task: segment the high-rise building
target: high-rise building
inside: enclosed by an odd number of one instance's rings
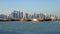
[[[36,14],[35,13],[32,15],[34,19],[35,17],[36,19]]]
[[[38,17],[36,18],[39,18],[39,14],[35,15]]]
[[[29,18],[28,13],[25,14],[25,15],[26,20],[27,19]]]
[[[13,14],[11,14],[13,18],[18,18],[19,14],[18,16],[18,11],[14,10],[15,11],[11,13]]]
[[[20,13],[20,18],[23,18],[23,12]]]
[[[19,18],[18,16],[19,19],[20,17],[20,10],[18,13]]]
[[[45,15],[41,13],[39,14],[39,18],[45,18]]]

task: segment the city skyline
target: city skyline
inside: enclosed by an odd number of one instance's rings
[[[0,18],[25,18],[29,19],[30,18],[49,18],[54,17],[59,18],[60,16],[49,14],[39,13],[35,13],[31,14],[22,12],[19,10],[20,11],[15,10],[14,11],[9,14],[10,15],[0,14]]]
[[[60,18],[60,17],[59,17],[55,15],[48,14],[38,13],[40,14],[35,13],[31,14],[27,13],[24,14],[24,12],[22,12],[14,10],[11,14],[8,15],[10,16],[8,16],[4,14],[0,14],[0,20],[5,21],[3,20],[10,21],[10,20],[15,21],[15,20],[18,21],[16,20],[21,21],[19,20],[24,21],[25,20],[30,21],[39,20],[37,21],[41,20],[42,21],[46,19],[47,21],[52,20],[59,20]]]
[[[21,12],[33,14],[31,13],[41,13],[54,14],[58,16],[60,16],[59,13],[60,15],[60,0],[0,0],[0,14],[6,14],[7,15],[15,10],[20,10]]]

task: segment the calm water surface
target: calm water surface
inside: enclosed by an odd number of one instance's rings
[[[50,21],[38,22],[26,22],[14,21],[7,21],[5,22],[0,22],[0,34],[60,34],[60,21]]]

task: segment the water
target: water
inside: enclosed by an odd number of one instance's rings
[[[38,22],[26,22],[14,21],[7,21],[5,22],[0,22],[0,34],[60,34],[60,21],[50,21]]]

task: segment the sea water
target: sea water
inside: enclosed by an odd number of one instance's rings
[[[49,21],[37,22],[28,22],[24,21],[26,22],[14,21],[3,21],[5,22],[0,21],[0,34],[60,34],[60,21]]]

